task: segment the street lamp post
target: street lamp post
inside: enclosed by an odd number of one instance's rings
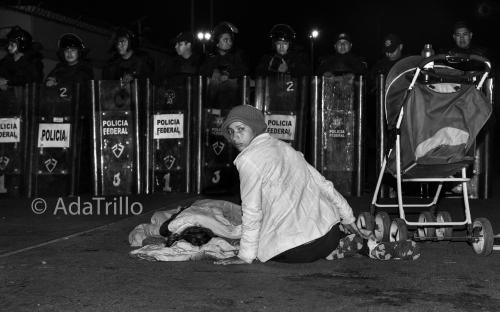
[[[199,31],[197,34],[198,41],[199,40],[202,44],[203,54],[207,53],[206,52],[206,44],[210,41],[211,37],[211,33],[207,31]]]
[[[316,29],[312,29],[309,35],[310,41],[310,58],[312,75],[314,75],[315,71],[315,54],[314,47],[316,38],[319,36],[319,31]]]

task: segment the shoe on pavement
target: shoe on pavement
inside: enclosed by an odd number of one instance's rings
[[[369,241],[370,253],[370,257],[375,259],[384,260],[415,260],[419,258],[421,254],[420,246],[415,242],[411,240],[405,240],[407,241],[383,242],[379,243],[372,247],[370,247],[370,243]]]

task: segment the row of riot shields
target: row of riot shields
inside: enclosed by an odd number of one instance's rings
[[[28,170],[27,152],[29,147],[28,132],[28,123],[30,107],[29,102],[29,88],[16,87],[0,92],[0,158],[0,196],[18,196],[25,193],[25,174]]]
[[[0,114],[0,196],[35,196],[40,194],[53,195],[75,195],[78,187],[79,163],[77,158],[79,151],[78,141],[81,137],[79,124],[81,119],[79,115],[79,88],[71,85],[62,85],[52,88],[45,88],[35,85],[28,85],[24,87],[11,88],[0,92],[0,104],[2,108]]]
[[[94,151],[93,160],[94,190],[97,195],[115,194],[177,192],[192,192],[210,194],[235,193],[239,190],[239,178],[233,162],[237,152],[224,137],[221,128],[224,118],[233,106],[251,103],[250,81],[246,78],[217,82],[201,77],[188,77],[184,79],[175,78],[159,86],[138,83],[122,85],[117,81],[95,81],[92,88]],[[304,151],[307,86],[306,79],[299,80],[282,76],[274,78],[257,79],[255,93],[258,108],[263,109],[271,134],[288,142],[298,149]]]
[[[231,80],[220,83],[216,83],[201,77],[175,77],[158,86],[148,82],[142,83],[123,84],[118,81],[95,81],[92,88],[93,98],[93,114],[94,154],[93,159],[94,193],[99,195],[175,192],[226,193],[232,190],[237,182],[238,178],[232,162],[236,154],[219,131],[224,117],[232,107],[246,102],[247,79]]]
[[[470,198],[475,198],[486,199],[490,197],[492,192],[492,177],[493,129],[493,121],[491,117],[487,124],[480,132],[476,139],[473,165],[469,167],[467,176],[471,179],[468,186],[468,193]],[[376,109],[376,154],[376,166],[377,170],[381,167],[386,153],[393,143],[388,140],[388,134],[386,125],[385,102],[385,93],[386,77],[383,75],[378,75],[376,86],[377,90]],[[493,78],[488,78],[484,84],[482,90],[491,104],[493,104],[494,84]],[[436,187],[423,183],[414,191],[416,196],[427,197],[435,192],[428,187]],[[381,197],[394,197],[395,193],[391,183],[384,180],[381,186]]]
[[[59,86],[51,88],[35,85],[0,92],[0,104],[3,108],[0,114],[0,194],[11,196],[22,195],[76,195],[81,191],[80,182],[89,179],[94,195],[114,195],[180,192],[212,194],[239,192],[239,179],[233,161],[238,153],[225,138],[220,128],[229,110],[236,105],[251,104],[263,111],[270,135],[287,142],[310,158],[311,162],[345,195],[361,195],[363,179],[363,126],[364,82],[363,77],[351,75],[317,78],[296,78],[281,74],[252,81],[247,78],[214,81],[200,76],[175,78],[157,86],[149,82],[93,81],[80,92],[79,86]]]

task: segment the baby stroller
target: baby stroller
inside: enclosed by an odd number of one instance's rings
[[[379,240],[395,241],[408,239],[408,227],[417,227],[413,240],[459,240],[451,235],[454,227],[466,227],[466,237],[459,239],[469,242],[478,255],[489,255],[493,249],[494,236],[491,224],[486,218],[478,218],[472,221],[469,207],[467,185],[468,179],[466,169],[474,161],[475,138],[488,119],[492,111],[491,104],[481,91],[483,85],[491,69],[490,61],[475,55],[436,55],[424,59],[419,56],[411,56],[400,61],[390,70],[386,81],[385,102],[386,118],[388,130],[394,134],[394,145],[383,161],[371,205],[371,212],[362,213],[358,219],[358,227],[372,229]],[[436,206],[444,182],[461,183],[463,188],[462,194],[465,208],[465,221],[452,221],[450,214],[446,211],[437,211]],[[419,204],[403,202],[402,182],[439,182],[436,193],[430,203]],[[383,175],[387,172],[396,177],[397,204],[380,204],[378,200]],[[430,208],[420,214],[417,222],[408,221],[405,214],[405,208],[422,208]],[[376,208],[397,208],[400,216],[391,222],[388,213],[380,210],[375,216]],[[459,70],[457,64],[472,64],[481,64],[481,70]]]

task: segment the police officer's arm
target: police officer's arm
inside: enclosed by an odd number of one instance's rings
[[[57,83],[57,76],[56,74],[59,68],[59,64],[57,64],[55,68],[51,70],[51,71],[47,76],[45,79],[45,83],[47,87],[51,87],[56,85]]]

